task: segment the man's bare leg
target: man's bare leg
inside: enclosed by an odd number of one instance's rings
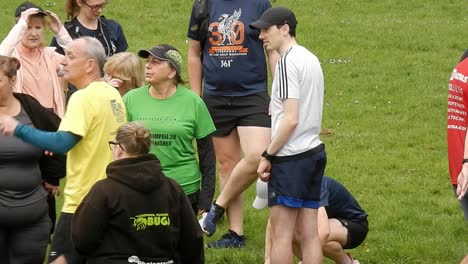
[[[252,184],[257,178],[256,170],[261,159],[261,154],[269,144],[270,140],[270,128],[256,127],[238,127],[238,132],[241,146],[244,156],[241,160],[235,167],[228,181],[223,190],[217,198],[216,203],[224,208],[228,207],[236,196],[240,194]]]
[[[226,185],[235,167],[241,161],[241,149],[238,132],[234,129],[228,136],[222,137],[215,137],[213,138],[216,156],[218,161],[218,167],[219,179],[221,194]],[[242,195],[235,196],[228,208],[225,207],[230,229],[240,235],[243,235],[243,199]],[[215,203],[219,204],[218,198]]]
[[[271,233],[271,226],[269,218],[268,220],[265,233],[265,241],[264,260],[264,264],[270,264],[270,260],[272,241],[271,243],[272,238]]]
[[[276,205],[270,208],[271,241],[272,247],[271,245],[270,264],[293,264],[293,257],[292,242],[294,237],[297,219],[299,209],[287,207],[282,205]]]
[[[302,264],[311,264],[322,263],[323,257],[321,245],[320,240],[318,234],[317,216],[318,210],[309,208],[301,208],[298,212],[296,223],[296,238],[299,242],[301,246],[302,256]]]
[[[272,243],[271,227],[270,220],[268,220],[265,233],[265,245],[264,260],[264,264],[270,264],[270,259]],[[301,244],[294,238],[292,245],[293,254],[300,260],[302,259]],[[302,263],[303,262],[299,261],[298,264]]]
[[[261,158],[261,154],[268,145],[270,141],[270,128],[258,127],[238,127],[237,131],[239,136],[241,148],[244,156],[234,168],[228,180],[220,194],[216,200],[216,204],[224,209],[229,208],[231,214],[233,214],[233,218],[229,219],[230,223],[230,228],[234,231],[239,230],[239,232],[243,233],[243,227],[242,223],[243,217],[243,213],[239,214],[236,210],[243,211],[242,202],[242,197],[236,198],[257,179],[256,171]],[[208,230],[207,234],[212,234],[216,228],[215,227]],[[204,229],[206,229],[206,222],[210,220],[205,220]],[[216,218],[213,222],[217,222],[217,216]]]

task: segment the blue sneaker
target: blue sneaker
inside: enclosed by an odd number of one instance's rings
[[[216,227],[217,223],[224,213],[225,209],[213,202],[209,212],[206,215],[203,220],[202,227],[203,232],[208,236],[212,236],[216,231]]]
[[[240,236],[233,231],[229,230],[229,232],[223,235],[219,240],[212,242],[208,243],[207,246],[209,248],[241,248],[245,247],[246,238],[244,235]]]

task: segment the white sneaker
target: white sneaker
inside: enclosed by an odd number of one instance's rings
[[[359,264],[361,263],[357,260],[353,260],[353,264]]]
[[[199,220],[199,224],[202,230],[204,231],[203,227],[203,223],[205,218],[207,214],[207,212],[203,213],[201,218]]]

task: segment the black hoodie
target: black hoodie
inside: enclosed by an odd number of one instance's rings
[[[204,253],[202,232],[188,200],[180,186],[173,180],[163,175],[160,162],[153,153],[138,157],[121,159],[109,164],[106,171],[108,178],[97,182],[91,189],[74,214],[72,224],[72,237],[75,248],[82,254],[86,256],[89,263],[129,263],[131,257],[147,263],[161,262],[173,260],[173,263],[204,263]]]

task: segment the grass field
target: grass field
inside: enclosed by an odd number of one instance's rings
[[[330,133],[322,138],[327,147],[328,161],[326,174],[338,179],[348,187],[369,214],[370,232],[364,244],[351,253],[363,263],[459,263],[463,255],[468,254],[468,228],[451,188],[448,177],[446,146],[446,119],[447,83],[451,72],[467,45],[466,41],[468,24],[465,10],[458,1],[410,0],[363,0],[359,1],[343,0],[318,1],[314,0],[275,0],[271,4],[288,6],[296,13],[298,20],[298,42],[315,53],[321,61],[325,77],[325,99],[323,125]],[[148,48],[158,43],[169,43],[179,48],[184,55],[187,51],[186,35],[191,0],[111,0],[105,11],[107,17],[116,19],[122,24],[130,46],[129,50],[134,52],[142,48]],[[263,256],[263,236],[268,211],[256,211],[250,207],[255,192],[252,187],[246,194],[245,232],[248,238],[248,247],[240,250],[206,250],[207,263],[261,263]],[[4,37],[14,22],[13,11],[22,1],[5,0],[0,2],[0,37]],[[55,4],[49,8],[65,19],[61,1],[31,1],[44,7]],[[213,239],[217,239],[225,228],[225,223]]]

